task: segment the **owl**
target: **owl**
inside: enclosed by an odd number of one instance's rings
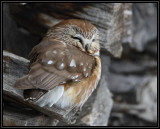
[[[51,107],[54,105],[62,109],[69,109],[78,108],[80,109],[87,100],[97,86],[100,79],[101,73],[100,47],[99,42],[99,36],[97,28],[93,25],[87,21],[78,19],[69,19],[61,22],[50,28],[45,36],[40,43],[33,48],[29,55],[30,62],[29,66],[30,70],[27,75],[17,80],[14,87],[23,90],[24,100],[32,102],[42,107],[45,106]]]

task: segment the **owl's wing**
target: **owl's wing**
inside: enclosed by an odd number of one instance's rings
[[[30,65],[29,66],[36,61],[40,53],[41,55],[42,51],[44,51],[44,49],[48,47],[52,44],[54,43],[50,41],[49,40],[44,38],[40,43],[33,48],[29,54]]]
[[[81,51],[77,48],[75,46],[67,45],[62,42],[58,41],[55,41],[43,40],[42,43],[38,44],[31,52],[30,56],[32,64],[30,66],[30,70],[28,74],[24,77],[20,79],[15,83],[15,87],[21,89],[35,89],[44,90],[44,94],[45,92],[52,89],[56,86],[62,85],[66,83],[78,82],[78,81],[91,75],[95,62],[94,58]],[[41,96],[38,91],[37,96],[39,97]],[[36,94],[32,90],[32,94]]]

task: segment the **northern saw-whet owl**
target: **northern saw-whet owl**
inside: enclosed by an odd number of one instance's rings
[[[100,79],[101,73],[101,61],[99,55],[100,48],[98,31],[96,27],[87,21],[75,19],[68,19],[70,20],[65,20],[56,25],[49,29],[46,35],[39,44],[35,46],[32,50],[29,55],[30,63],[30,69],[29,74],[25,76],[16,81],[15,86],[16,88],[24,90],[23,94],[25,100],[35,103],[42,107],[47,106],[51,107],[54,105],[63,109],[68,109],[76,107],[80,109],[97,86]]]

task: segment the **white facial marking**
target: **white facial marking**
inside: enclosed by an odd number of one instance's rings
[[[74,59],[72,59],[69,66],[72,67],[76,67],[76,64]]]
[[[84,39],[84,42],[88,44],[91,44],[92,42],[92,41],[88,39]]]
[[[83,36],[79,34],[77,34],[73,37],[78,37],[83,38]]]
[[[90,40],[92,41],[95,37],[95,36],[94,34]]]
[[[53,61],[51,60],[49,60],[47,64],[53,64]]]

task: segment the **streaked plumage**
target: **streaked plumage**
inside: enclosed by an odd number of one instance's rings
[[[58,106],[58,107],[66,109],[76,107],[81,108],[96,87],[100,79],[101,71],[101,63],[99,53],[100,48],[98,38],[98,30],[90,23],[86,21],[75,19],[71,19],[69,20],[65,20],[56,25],[49,29],[46,35],[40,43],[33,48],[29,56],[30,60],[30,69],[29,73],[25,77],[21,78],[15,83],[15,87],[24,90],[24,97],[26,101],[30,101],[36,103],[41,106],[45,106],[47,105],[50,107],[54,105]]]

